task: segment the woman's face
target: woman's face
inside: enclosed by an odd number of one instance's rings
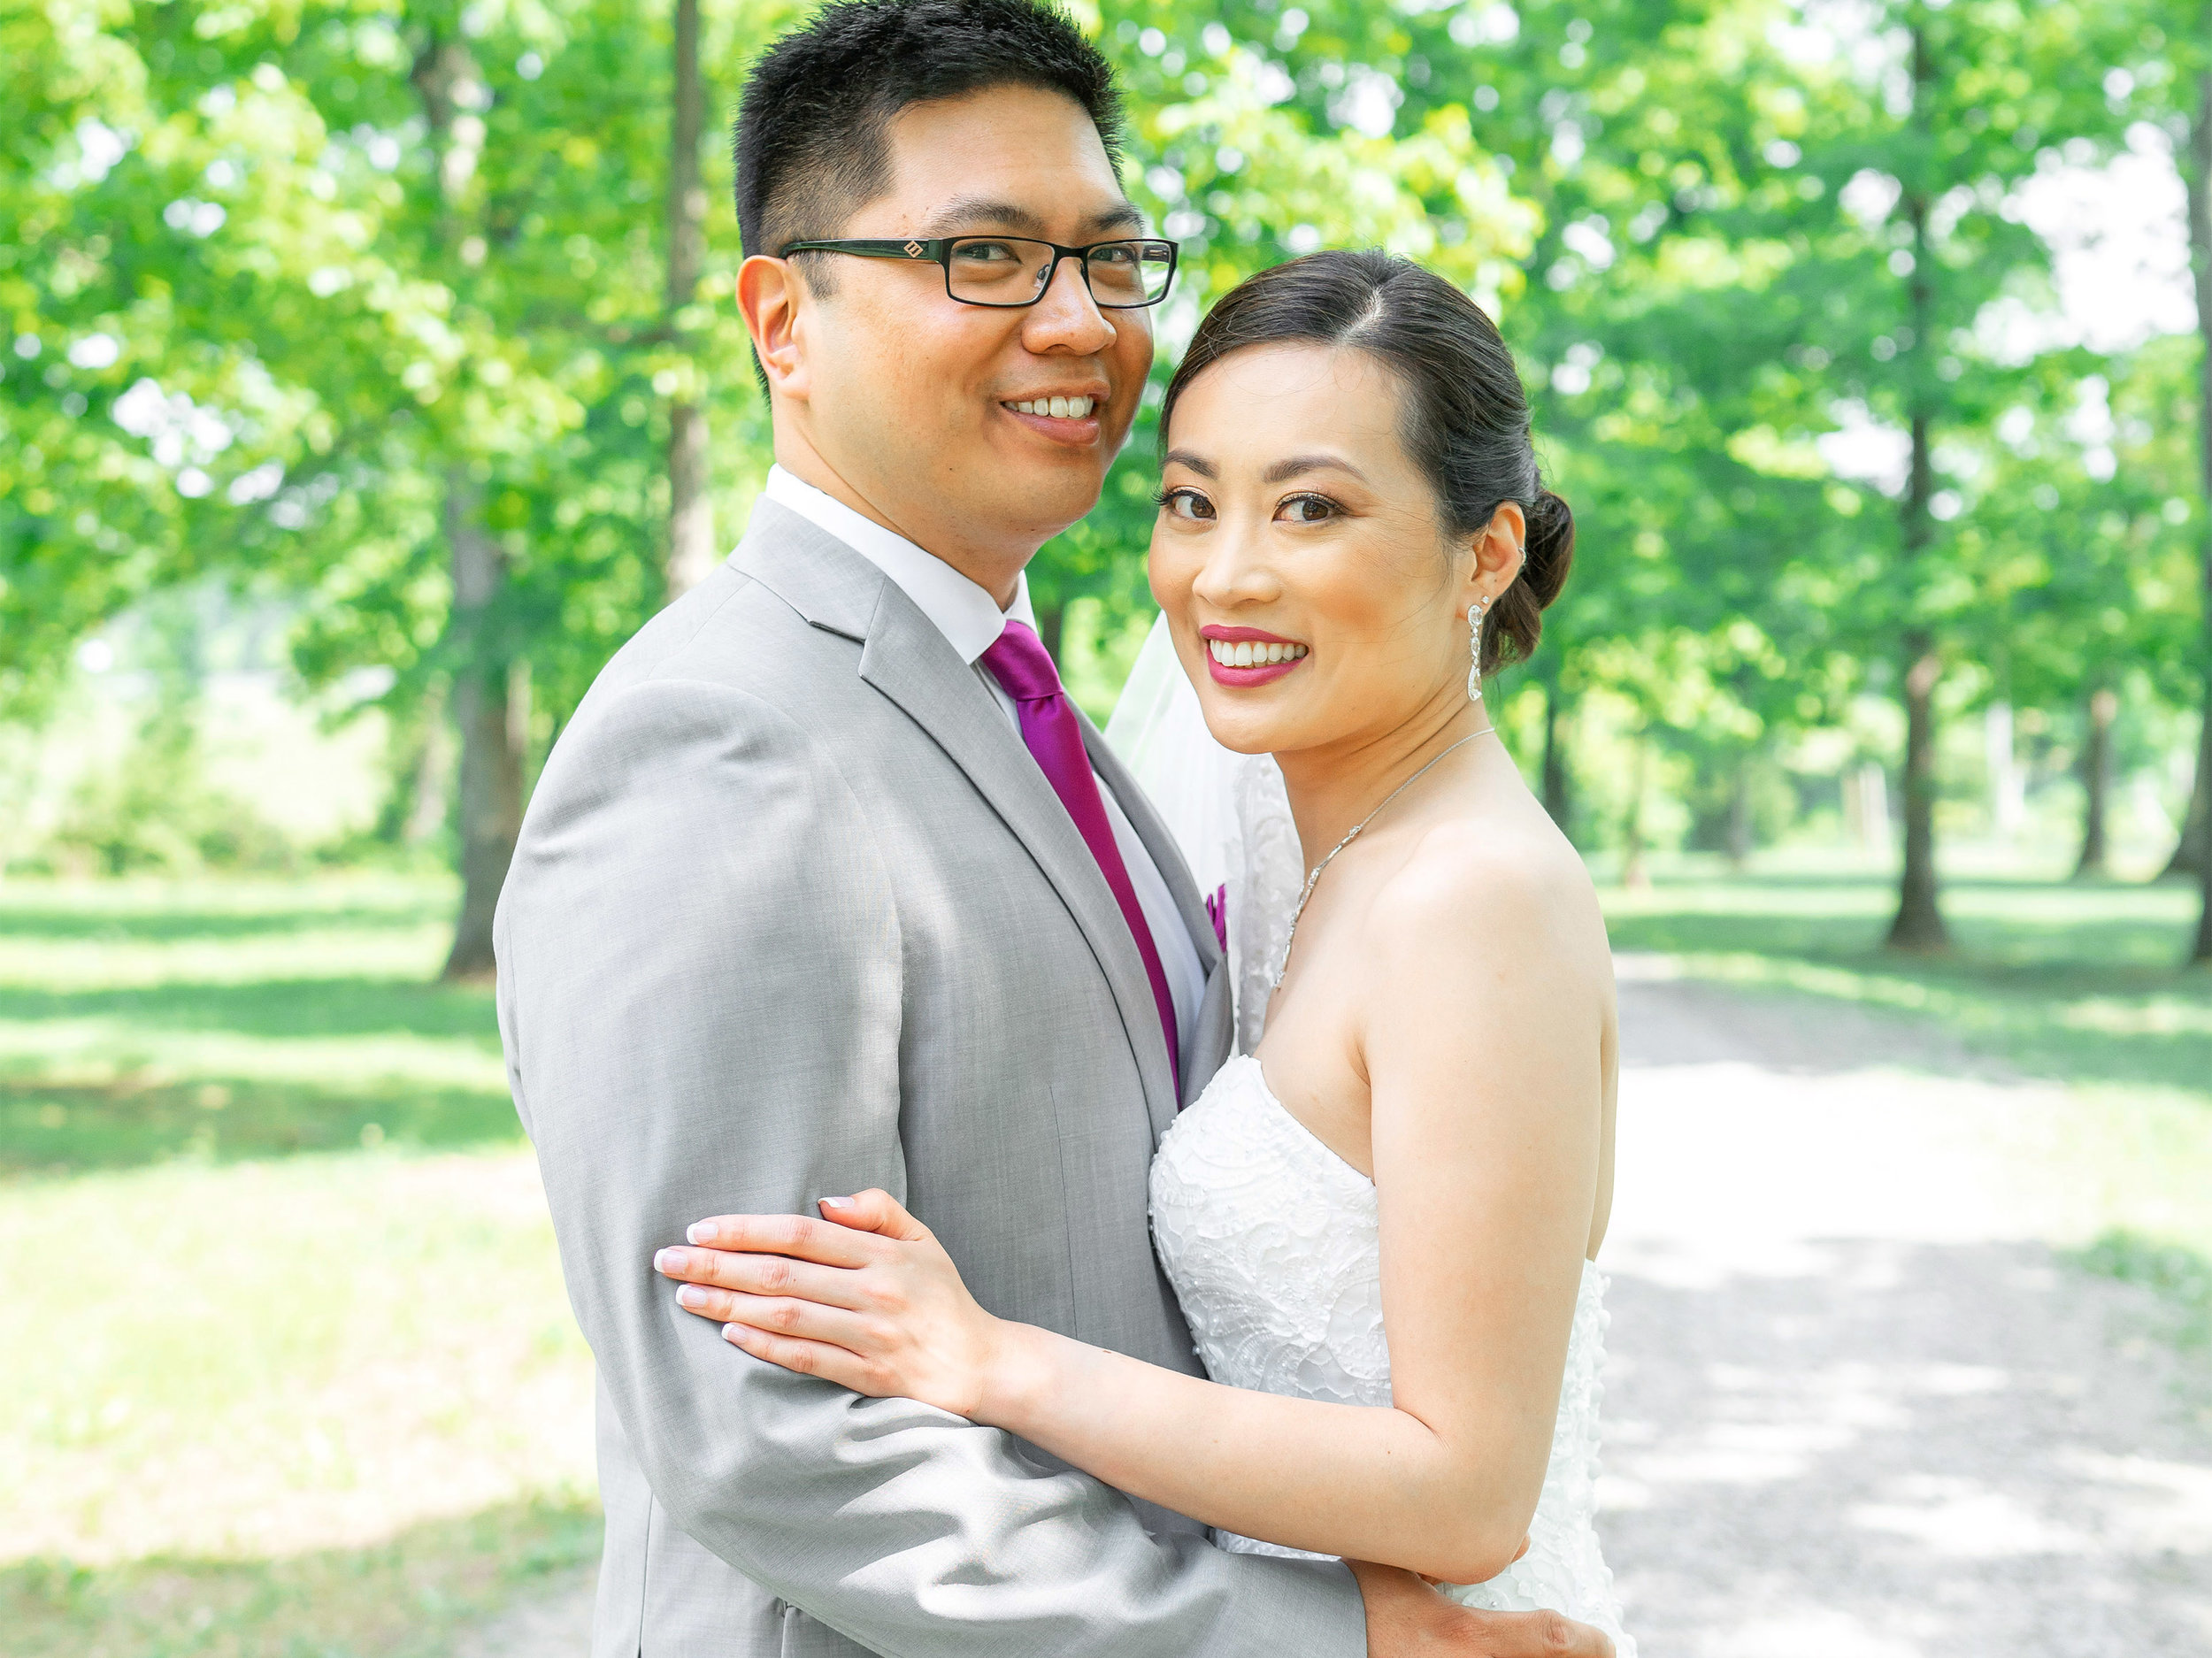
[[[1174,408],[1149,557],[1149,579],[1215,738],[1240,753],[1279,752],[1362,743],[1394,732],[1431,708],[1448,713],[1464,702],[1471,642],[1465,611],[1478,596],[1495,596],[1517,572],[1521,510],[1509,503],[1486,532],[1455,540],[1444,535],[1432,488],[1400,443],[1400,390],[1394,373],[1368,352],[1294,342],[1248,348],[1225,356],[1188,384]]]

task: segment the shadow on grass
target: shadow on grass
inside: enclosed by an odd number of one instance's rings
[[[1615,915],[1609,921],[1616,948],[1682,953],[1740,951],[1785,956],[1855,969],[1878,969],[1931,980],[1993,984],[2011,979],[2039,987],[2196,989],[2212,998],[2212,984],[2180,965],[2182,940],[2177,929],[2124,916],[2090,920],[2070,917],[1954,917],[1949,925],[1956,948],[1948,955],[1922,956],[1893,952],[1883,948],[1887,921],[1861,915],[1748,913],[1686,909]]]
[[[119,1018],[167,1031],[225,1032],[260,1038],[393,1035],[473,1038],[495,1053],[499,1043],[489,985],[449,985],[397,978],[332,977],[224,984],[169,983],[142,986],[50,991],[23,987],[0,987],[0,1019],[35,1022],[85,1018]]]
[[[2212,976],[2178,965],[2185,930],[2163,913],[2166,894],[2140,887],[2082,887],[2047,883],[1968,880],[1952,883],[1954,951],[1941,956],[1905,955],[1881,948],[1887,917],[1841,901],[1876,890],[1863,880],[1747,877],[1740,881],[1656,888],[1617,907],[1608,921],[1615,949],[1678,956],[1687,975],[1776,991],[1811,1009],[1842,1002],[1939,1025],[1943,1035],[2015,1073],[2087,1084],[2147,1085],[2203,1093],[2212,1085]],[[1772,906],[1747,910],[1740,893],[1747,888],[1774,896]]]
[[[387,1085],[382,1092],[348,1093],[257,1081],[201,1081],[135,1087],[127,1078],[108,1086],[68,1086],[37,1079],[0,1078],[0,1175],[64,1176],[96,1170],[131,1167],[181,1157],[223,1163],[392,1144],[424,1148],[453,1148],[519,1138],[522,1129],[505,1094]]]
[[[0,905],[0,937],[46,941],[84,941],[128,943],[232,940],[319,932],[408,931],[431,921],[444,921],[443,914],[426,914],[419,904],[396,902],[388,905],[360,904],[320,908],[304,906],[263,911],[221,910],[173,910],[155,907],[108,909]]]
[[[2212,1344],[2212,1258],[2195,1250],[2122,1228],[2105,1232],[2086,1247],[2070,1255],[2073,1263],[2089,1272],[2148,1287],[2170,1311],[2174,1323],[2170,1334],[2184,1348],[2200,1349]]]
[[[549,1579],[586,1567],[599,1553],[602,1524],[595,1505],[524,1501],[415,1526],[373,1547],[323,1551],[280,1560],[219,1560],[162,1557],[96,1569],[40,1559],[0,1569],[0,1622],[9,1658],[442,1658],[462,1626],[549,1587]]]

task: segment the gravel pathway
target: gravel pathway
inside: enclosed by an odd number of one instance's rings
[[[1604,1536],[1630,1622],[1649,1658],[2212,1658],[2212,1378],[2185,1371],[2154,1332],[2156,1309],[2139,1291],[2072,1271],[2051,1254],[2057,1210],[1989,1147],[2050,1096],[1916,1030],[1866,1015],[1669,980],[1654,962],[1623,959],[1619,1197],[1603,1263],[1611,1276]],[[588,1573],[549,1585],[458,1647],[455,1658],[586,1658],[591,1585]]]
[[[2158,1310],[2139,1291],[2070,1270],[2048,1248],[2053,1207],[1989,1147],[2049,1097],[1870,1017],[1665,980],[1635,960],[1624,961],[1620,1201],[1603,1260],[1611,1276],[1604,1534],[1630,1624],[1652,1658],[2204,1658],[2212,1654],[2212,1383],[2154,1336]]]

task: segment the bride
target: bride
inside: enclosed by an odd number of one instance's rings
[[[1593,1525],[1603,1280],[1594,1265],[1610,1210],[1616,1055],[1615,997],[1604,924],[1582,864],[1524,785],[1479,700],[1482,676],[1532,649],[1573,552],[1572,516],[1539,481],[1521,381],[1490,319],[1448,282],[1385,254],[1324,252],[1263,272],[1228,294],[1202,325],[1164,398],[1163,477],[1148,570],[1163,618],[1114,724],[1210,890],[1220,882],[1241,1048],[1160,1140],[1150,1177],[1155,1241],[1212,1379],[1206,1382],[986,1313],[931,1234],[881,1191],[823,1202],[833,1228],[729,1216],[694,1227],[679,1300],[751,1355],[875,1395],[906,1395],[1005,1430],[1128,1493],[1210,1524],[1228,1549],[1314,1552],[1409,1569],[1471,1606],[1557,1611],[1602,1629],[1632,1658]]]

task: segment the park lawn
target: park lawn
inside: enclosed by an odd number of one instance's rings
[[[506,1098],[488,996],[432,983],[452,907],[447,882],[334,875],[308,881],[0,885],[0,1622],[10,1658],[440,1654],[461,1625],[595,1554],[588,1355],[569,1317],[534,1164]],[[1686,866],[1642,891],[1605,890],[1617,948],[1665,956],[1676,969],[1820,1010],[1843,999],[1947,1032],[1996,1070],[2065,1083],[2067,1109],[2023,1128],[2022,1155],[2084,1191],[2081,1260],[2202,1308],[2212,1271],[2212,980],[2172,969],[2191,912],[2179,889],[1960,880],[1947,895],[1962,948],[1951,960],[1895,960],[1878,948],[1889,893],[1881,879],[1783,871],[1731,879]]]
[[[1985,1074],[2062,1084],[2061,1103],[2023,1114],[2004,1146],[2024,1179],[2059,1188],[2060,1238],[2085,1267],[2156,1287],[2176,1312],[2174,1332],[2192,1347],[2212,1342],[2212,972],[2179,964],[2196,923],[2197,894],[2185,883],[2072,882],[1993,874],[1953,876],[1942,895],[1955,948],[1940,956],[1902,956],[1882,948],[1895,891],[1886,872],[1839,873],[1777,856],[1767,867],[1732,875],[1694,859],[1662,867],[1647,887],[1601,887],[1615,950],[1652,954],[1670,971],[1794,1003],[1809,1020],[1839,1002],[1876,1011],[1901,1032],[1939,1040],[1904,1040],[1867,1063],[1913,1066],[1913,1055],[1948,1045]]]
[[[442,1653],[456,1627],[596,1554],[588,1356],[568,1310],[534,1163],[507,1100],[488,995],[432,985],[453,896],[445,882],[340,877],[311,882],[0,886],[0,1624],[10,1656]]]

